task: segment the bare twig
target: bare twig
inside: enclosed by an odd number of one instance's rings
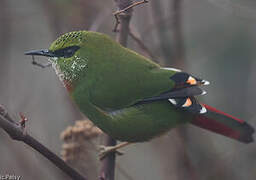
[[[132,14],[132,8],[128,9],[121,14],[119,14],[120,26],[119,30],[116,37],[116,41],[120,43],[121,45],[125,46],[127,45],[127,41],[129,32],[129,25]],[[126,7],[128,7],[134,2],[131,0],[115,0],[115,1],[117,5],[118,9],[122,9]]]
[[[24,133],[24,127],[19,123],[13,120],[9,115],[7,111],[4,107],[5,106],[0,105],[0,127],[6,132],[7,132],[10,137],[14,140],[21,141],[30,146],[34,149],[40,153],[49,160],[57,167],[67,174],[68,175],[73,179],[78,180],[86,180],[86,178],[81,175],[75,170],[69,166],[60,158],[43,145],[36,140],[27,133]]]
[[[132,4],[121,10],[115,12],[113,15],[116,16],[119,14],[124,12],[127,11],[127,10],[139,5],[144,3],[148,3],[148,0],[141,0],[143,1],[136,2]]]
[[[169,15],[165,17],[159,18],[155,21],[146,25],[141,33],[142,34],[147,34],[152,33],[152,31],[156,30],[160,25],[161,27],[163,23],[167,29],[168,28],[170,30],[172,30],[173,26],[173,13],[170,13]]]
[[[133,4],[129,3],[127,3],[131,5],[126,5],[124,9],[124,5],[123,7],[121,2],[120,4],[118,3],[117,2],[119,10],[114,13],[113,14],[115,18],[116,21],[115,24],[113,31],[116,32],[117,32],[118,25],[120,24],[120,21],[118,16],[121,14],[126,12],[126,14],[128,10],[132,10],[133,7],[146,3],[148,3],[148,0],[142,0],[142,1],[131,3]],[[124,3],[122,4],[128,4],[126,3],[128,2]],[[119,0],[115,0],[117,1]]]
[[[151,52],[140,38],[133,29],[134,28],[130,28],[129,30],[129,34],[133,40],[137,43],[144,53],[148,55],[151,59],[156,61],[156,58],[152,52]]]

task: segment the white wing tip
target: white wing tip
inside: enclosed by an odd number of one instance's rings
[[[211,83],[209,81],[203,80],[202,81],[203,85],[209,85]]]
[[[177,103],[175,99],[168,99],[170,103],[171,102],[173,105],[177,105]]]
[[[207,93],[204,89],[201,95],[203,95],[207,94]]]
[[[160,69],[163,69],[172,71],[181,72],[181,70],[179,69],[167,67],[165,67]]]
[[[203,105],[200,111],[200,114],[203,114],[207,112],[207,110]]]

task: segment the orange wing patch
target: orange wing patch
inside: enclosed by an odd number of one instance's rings
[[[188,107],[192,105],[192,102],[190,98],[187,98],[186,101],[182,106],[183,107]]]
[[[196,85],[197,84],[197,80],[191,76],[189,76],[188,80],[185,82],[191,85]]]

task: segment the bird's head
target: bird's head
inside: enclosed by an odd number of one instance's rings
[[[95,55],[99,54],[101,45],[102,39],[109,39],[104,35],[99,33],[86,31],[76,31],[63,34],[50,45],[49,49],[35,50],[26,52],[25,55],[39,56],[43,56],[48,57],[52,64],[57,65],[57,67],[62,73],[66,79],[71,80],[78,76],[80,72],[85,72],[85,68],[87,68],[89,59],[91,60]],[[99,52],[94,52],[97,50]]]
[[[25,55],[40,56],[50,57],[50,60],[54,61],[55,59],[56,63],[60,63],[62,61],[68,62],[69,61],[74,61],[76,56],[80,55],[79,54],[79,49],[81,49],[84,45],[86,41],[86,34],[89,32],[83,31],[76,31],[74,32],[70,32],[65,34],[61,36],[57,39],[50,45],[49,49],[35,50],[25,52]]]

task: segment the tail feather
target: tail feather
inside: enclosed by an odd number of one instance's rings
[[[253,138],[252,136],[254,132],[254,128],[244,121],[216,109],[210,106],[206,105],[204,105],[207,110],[207,113],[203,114],[199,114],[195,116],[195,117],[191,122],[191,124],[195,125],[200,127],[211,131],[237,140],[244,143],[248,143],[253,142]]]

